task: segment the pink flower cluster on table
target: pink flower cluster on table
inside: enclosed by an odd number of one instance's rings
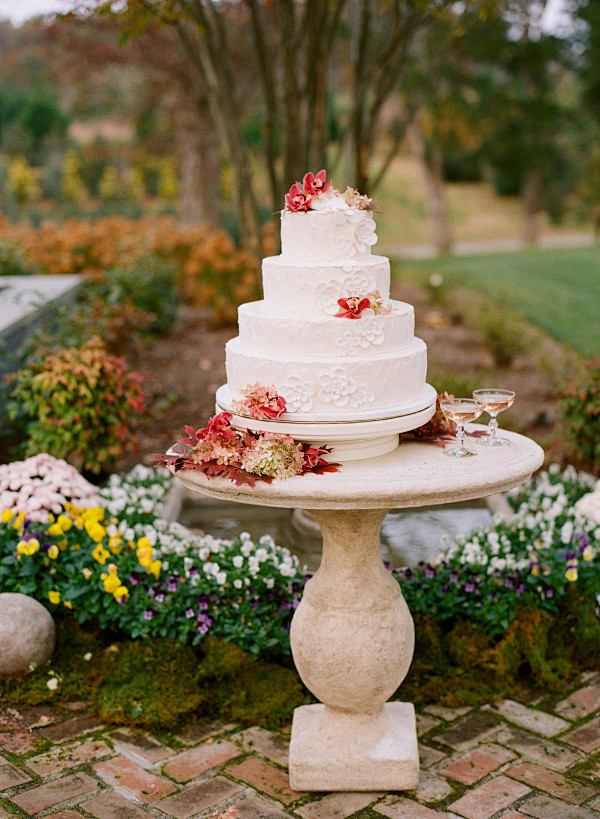
[[[179,439],[172,454],[153,456],[156,462],[171,468],[176,472],[182,469],[189,469],[202,472],[208,477],[225,477],[240,485],[245,483],[254,486],[257,479],[270,483],[274,479],[283,479],[311,472],[317,474],[338,471],[339,464],[329,463],[321,456],[328,454],[329,449],[312,447],[308,444],[297,442],[289,435],[269,432],[261,433],[235,429],[231,426],[232,414],[223,412],[211,419],[206,427],[196,431],[190,426],[184,427],[188,437]]]
[[[359,296],[355,296],[338,299],[339,310],[334,316],[354,319],[358,319],[362,317],[365,310],[371,311],[366,315],[386,315],[391,313],[392,309],[391,304],[385,302],[379,292],[376,291],[363,297]]]
[[[279,418],[286,410],[286,405],[285,398],[278,395],[275,386],[273,385],[267,387],[259,383],[247,386],[240,390],[243,400],[236,400],[232,401],[233,407],[237,414],[243,415],[258,420],[271,420]]]
[[[0,465],[0,509],[25,513],[30,520],[37,522],[47,522],[50,512],[60,515],[68,501],[80,506],[96,506],[98,502],[96,487],[83,478],[76,469],[65,461],[45,453],[41,453],[24,460]]]

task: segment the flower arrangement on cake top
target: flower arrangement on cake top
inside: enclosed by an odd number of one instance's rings
[[[302,182],[295,182],[285,197],[285,210],[292,212],[305,212],[309,210],[345,210],[349,208],[372,211],[376,210],[373,200],[366,195],[361,194],[355,189],[348,186],[345,191],[341,192],[333,187],[332,179],[327,180],[326,170],[322,169],[315,175],[310,172],[305,175]]]
[[[253,487],[257,479],[270,483],[274,478],[283,479],[311,472],[317,474],[338,471],[339,464],[329,463],[321,456],[328,454],[329,449],[312,447],[308,444],[296,442],[290,435],[270,432],[256,432],[234,429],[231,424],[232,414],[223,412],[211,419],[206,427],[196,431],[190,426],[184,427],[188,437],[179,439],[172,454],[153,456],[156,462],[171,468],[176,472],[182,469],[189,469],[202,472],[208,477],[226,477],[238,485],[247,484]]]

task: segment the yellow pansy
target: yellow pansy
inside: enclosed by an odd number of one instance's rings
[[[111,551],[114,555],[119,555],[123,548],[123,542],[121,538],[117,536],[114,536],[109,539],[109,547]]]
[[[74,521],[76,528],[81,529],[83,529],[84,525],[84,521],[82,516],[77,516]]]
[[[86,580],[89,580],[92,575],[92,571],[89,568],[85,567],[81,570],[83,575]]]
[[[585,561],[589,561],[593,560],[594,554],[592,546],[588,544],[584,549],[582,553],[582,557]]]
[[[139,546],[136,551],[136,555],[141,565],[145,566],[149,565],[152,560],[152,547],[148,544],[149,545]]]
[[[104,564],[110,556],[110,552],[105,549],[101,544],[98,544],[92,552],[92,556],[98,563]]]
[[[58,547],[60,551],[65,551],[68,545],[68,541],[65,537],[56,544]]]
[[[55,559],[58,557],[59,553],[59,549],[56,545],[52,545],[48,550],[47,554],[51,559]]]
[[[117,588],[121,587],[122,584],[120,578],[115,574],[110,574],[105,578],[103,582],[104,590],[109,593],[113,593]]]
[[[121,585],[113,591],[113,595],[115,600],[119,601],[122,597],[129,598],[129,590],[125,586]]]
[[[1,516],[0,516],[3,523],[8,523],[13,519],[14,515],[14,513],[9,509],[4,509],[2,512]]]
[[[79,543],[76,543],[71,546],[72,551],[79,551],[80,549],[81,548]]]
[[[578,578],[578,571],[577,567],[571,566],[566,570],[565,575],[568,581],[575,582]]]
[[[65,534],[59,522],[54,522],[48,529],[48,534],[55,536],[59,536]]]
[[[116,575],[118,570],[116,564],[112,563],[110,563],[107,568],[109,575]]]
[[[160,575],[162,565],[160,559],[152,562],[147,568],[148,573],[152,573],[157,580]]]
[[[538,564],[534,564],[531,568],[531,574],[535,577],[537,577],[539,574],[539,566]]]
[[[61,514],[58,518],[57,522],[62,528],[63,532],[68,532],[72,528],[73,522],[71,518]]]
[[[73,608],[72,603],[69,601],[63,601],[63,604],[66,608],[71,609]]]
[[[20,512],[13,521],[12,526],[13,529],[17,530],[21,528],[25,519],[25,514],[22,512]]]
[[[17,544],[17,552],[20,554],[28,555],[28,556],[32,555],[38,551],[40,547],[39,540],[33,538],[28,541],[22,540]]]
[[[99,521],[103,519],[105,514],[105,510],[101,507],[97,506],[95,507],[91,507],[83,511],[83,516],[86,522],[89,521]]]
[[[48,597],[51,604],[56,604],[60,603],[61,595],[59,591],[58,591],[53,590],[48,593]]]
[[[106,529],[100,524],[95,520],[91,519],[84,522],[85,529],[88,534],[94,541],[98,543],[106,537],[107,533]]]
[[[142,537],[137,540],[137,544],[138,548],[147,549],[147,548],[151,548],[151,545],[149,539],[145,536]]]

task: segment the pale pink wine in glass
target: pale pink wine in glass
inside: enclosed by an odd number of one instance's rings
[[[440,407],[447,418],[457,424],[457,430],[458,446],[453,448],[444,450],[444,454],[454,457],[468,457],[476,454],[475,450],[471,450],[464,447],[464,424],[476,420],[481,414],[483,410],[482,406],[472,399],[454,398],[456,399],[445,399],[440,402]]]
[[[484,388],[473,391],[473,399],[482,406],[482,411],[487,412],[490,416],[490,420],[488,424],[488,436],[480,439],[478,443],[488,446],[494,446],[509,445],[510,441],[506,438],[499,437],[496,433],[498,428],[497,415],[513,405],[515,397],[515,392],[510,390],[491,388]]]

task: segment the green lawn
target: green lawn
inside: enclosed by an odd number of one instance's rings
[[[433,273],[441,274],[447,286],[464,286],[476,289],[494,297],[553,336],[586,356],[600,354],[600,245],[594,247],[537,249],[479,255],[441,257],[425,260],[395,260],[393,266],[393,279],[398,281],[405,277],[424,281]]]

